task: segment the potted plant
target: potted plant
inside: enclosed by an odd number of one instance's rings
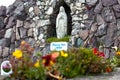
[[[7,60],[5,61],[3,61],[1,65],[1,75],[4,76],[10,76],[8,75],[12,74],[12,67],[9,61]]]
[[[34,48],[30,46],[30,44],[24,41],[22,41],[19,47],[19,48],[16,49],[12,54],[11,59],[10,57],[10,62],[12,66],[13,70],[13,73],[11,74],[9,78],[11,79],[18,80],[16,79],[25,80],[29,79],[32,80],[45,80],[46,78],[45,74],[45,70],[42,64],[41,59],[41,55],[37,55],[36,57],[38,57],[33,60],[33,52]]]

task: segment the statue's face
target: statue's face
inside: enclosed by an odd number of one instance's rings
[[[64,7],[62,5],[60,8],[60,12],[64,12]]]

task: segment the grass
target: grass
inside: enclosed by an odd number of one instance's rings
[[[69,40],[70,36],[66,36],[63,38],[59,39],[55,37],[48,38],[46,41],[49,43],[54,42],[69,42]]]

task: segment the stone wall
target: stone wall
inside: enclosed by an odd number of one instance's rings
[[[9,56],[14,49],[17,48],[22,40],[25,40],[31,43],[32,44],[36,43],[35,42],[34,38],[33,37],[33,29],[35,26],[36,25],[29,16],[28,9],[29,11],[30,6],[34,6],[36,4],[35,0],[34,1],[30,0],[16,0],[13,4],[8,7],[7,9],[3,6],[0,7],[0,24],[1,22],[0,27],[0,63],[2,60],[9,59]],[[27,2],[28,1],[30,2]]]
[[[1,60],[10,58],[9,57],[9,56],[14,49],[18,47],[21,41],[24,40],[28,42],[34,47],[35,47],[35,52],[37,51],[41,51],[42,49],[45,51],[47,50],[43,48],[47,46],[46,45],[45,41],[48,36],[48,31],[51,27],[51,29],[54,27],[55,30],[55,26],[53,26],[52,28],[51,24],[52,20],[51,19],[51,14],[54,19],[53,22],[53,24],[56,24],[56,17],[59,11],[59,7],[68,5],[67,6],[70,10],[71,12],[68,13],[71,18],[71,22],[70,20],[67,21],[73,25],[73,29],[77,27],[75,26],[74,28],[74,24],[80,23],[82,19],[82,15],[80,15],[82,11],[83,8],[81,7],[83,6],[79,0],[74,1],[72,0],[52,0],[16,0],[15,2],[6,9],[6,7],[2,6],[0,8],[0,45],[0,58]],[[50,31],[51,33],[55,33],[54,31]],[[71,33],[71,31],[69,31],[69,36]],[[72,26],[69,26],[71,29],[72,30]],[[57,11],[55,14],[55,10]],[[54,36],[50,36],[48,37],[52,37]],[[65,10],[67,11],[66,7]]]
[[[105,52],[107,58],[112,57],[113,54],[114,56],[114,51],[115,51],[112,47],[116,46],[119,47],[120,47],[120,36],[119,38],[120,34],[120,18],[119,20],[120,16],[120,0],[95,0],[89,1],[91,0],[86,0],[86,4],[85,5],[87,9],[88,16],[87,20],[83,21],[85,22],[86,29],[82,30],[83,29],[79,30],[78,29],[78,33],[73,36],[71,40],[73,39],[73,42],[77,42],[73,45],[80,46],[82,46],[80,45],[87,47],[96,47]],[[77,30],[73,30],[73,33],[77,31]]]
[[[120,1],[118,0],[16,0],[15,2],[6,9],[6,7],[2,6],[0,8],[0,62],[3,60],[8,59],[10,54],[14,49],[18,47],[21,41],[24,40],[28,42],[34,47],[35,47],[35,52],[39,51],[43,51],[45,54],[48,49],[49,51],[49,46],[46,45],[46,39],[49,37],[57,36],[55,35],[55,31],[56,17],[59,11],[59,6],[64,6],[66,13],[67,11],[68,21],[69,25],[68,26],[69,29],[68,34],[71,35],[69,43],[73,46],[80,47],[78,46],[91,47],[96,47],[105,52],[106,53],[106,57],[110,57],[111,56],[114,50],[110,47],[116,46],[120,47],[119,45],[120,39],[119,34],[120,36],[120,18],[119,20],[120,14]]]

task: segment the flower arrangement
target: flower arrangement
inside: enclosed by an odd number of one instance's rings
[[[44,72],[45,72],[44,68],[41,62],[41,58],[40,55],[37,55],[38,58],[37,59],[33,61],[33,56],[32,51],[33,53],[34,48],[29,45],[31,44],[26,43],[28,42],[22,41],[19,48],[15,50],[12,54],[10,61],[11,64],[13,69],[13,72],[10,77],[11,78],[15,80],[17,79],[24,80],[28,79],[35,80],[33,79],[38,80],[36,79],[41,80],[45,80],[45,76]]]
[[[10,78],[24,80],[28,79],[35,80],[63,80],[63,78],[70,78],[75,77],[81,75],[95,74],[106,73],[112,72],[114,67],[111,65],[110,60],[107,59],[103,56],[105,56],[103,52],[99,52],[96,48],[91,49],[89,48],[81,48],[83,47],[77,48],[69,48],[68,51],[54,51],[48,53],[48,54],[41,56],[43,55],[37,54],[35,61],[34,59],[33,61],[33,57],[32,53],[34,49],[26,42],[24,41],[22,41],[19,48],[15,50],[12,54],[12,56],[10,60],[11,64],[12,64],[13,72],[10,77]]]
[[[2,67],[3,71],[7,73],[11,70],[11,67],[9,63],[5,63]]]
[[[6,60],[2,62],[1,65],[1,75],[4,76],[10,76],[8,75],[12,74],[12,67],[9,61],[7,60]]]
[[[5,72],[9,72],[11,69],[10,65],[7,63],[6,64],[2,66],[2,68]]]
[[[111,65],[110,61],[105,58],[104,56],[105,56],[103,52],[99,52],[96,48],[91,49],[85,48],[72,48],[67,51],[69,52],[60,51],[60,55],[62,55],[57,58],[57,64],[56,64],[58,68],[57,69],[62,75],[69,78],[74,77],[81,75],[96,74],[104,73],[109,72],[111,72],[113,70],[113,66]]]
[[[116,65],[114,66],[120,67],[120,49],[116,46],[115,46],[111,48],[115,49],[115,55],[112,59],[112,62]]]

